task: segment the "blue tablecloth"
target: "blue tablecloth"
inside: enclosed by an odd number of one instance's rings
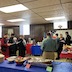
[[[5,60],[3,63],[0,63],[0,72],[47,72],[45,68],[41,68],[33,66],[29,69],[28,69],[23,66],[16,66],[16,63],[11,63],[13,64],[9,63],[7,63],[9,62]]]
[[[72,63],[62,62],[53,62],[53,71],[51,72],[72,72]]]
[[[42,55],[42,53],[41,46],[35,45],[36,46],[32,46],[31,49],[32,55]]]
[[[4,61],[4,62],[0,64],[0,72],[47,72],[45,68],[42,68],[33,66],[29,69],[26,68],[22,66],[16,66],[16,63],[10,64],[9,65],[8,61]],[[60,62],[53,62],[53,71],[51,72],[72,72],[72,63]]]

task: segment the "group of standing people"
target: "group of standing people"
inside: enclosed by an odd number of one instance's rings
[[[24,57],[25,55],[26,46],[26,42],[23,35],[20,35],[19,38],[16,38],[14,34],[11,34],[11,36],[8,40],[8,34],[5,34],[1,40],[1,49],[4,55],[7,56],[16,56],[16,53],[18,49],[19,51],[19,56],[20,56]]]
[[[5,34],[1,40],[1,43],[0,43],[1,47],[0,47],[0,50],[2,50],[3,53],[5,56],[8,56],[9,55],[9,56],[16,56],[17,49],[19,51],[19,56],[22,56],[23,57],[25,56],[25,50],[26,50],[26,42],[23,35],[20,35],[19,38],[16,38],[14,34],[11,34],[11,37],[10,38],[8,38],[8,34]],[[58,56],[57,59],[59,59],[60,58],[60,54],[62,50],[63,44],[67,44],[67,45],[70,45],[71,42],[71,37],[68,32],[65,32],[66,35],[66,39],[63,36],[62,34],[60,34],[60,37],[58,36],[58,34],[56,34],[56,38],[54,40],[52,36],[51,33],[48,32],[47,34],[47,38],[42,41],[41,49],[43,50],[43,53],[44,55],[43,55],[44,57],[48,57],[48,55],[49,53],[48,52],[57,52],[58,53]],[[48,54],[47,53],[48,53]]]
[[[63,49],[63,45],[67,45],[65,44],[70,45],[71,43],[71,37],[68,32],[66,32],[65,31],[66,37],[65,39],[61,33],[59,38],[57,33],[56,36],[58,37],[56,38],[58,46],[58,51],[57,49],[58,57],[57,59],[60,59],[60,54]]]
[[[71,37],[68,32],[65,32],[66,36],[66,39],[64,38],[62,34],[61,33],[59,38],[58,34],[56,34],[56,38],[54,39],[53,40],[51,33],[48,32],[47,34],[47,38],[42,41],[42,43],[41,47],[43,51],[43,56],[46,56],[47,58],[48,54],[46,53],[51,52],[57,52],[58,54],[57,60],[58,59],[60,59],[60,54],[62,50],[63,44],[65,44],[70,45],[71,41]]]

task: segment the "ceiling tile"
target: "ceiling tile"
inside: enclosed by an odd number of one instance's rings
[[[56,4],[60,4],[60,1],[58,0],[39,0],[31,2],[28,3],[24,3],[24,5],[31,9],[32,8],[36,8],[44,6],[55,5]]]
[[[62,4],[64,10],[65,9],[72,9],[72,3],[64,3],[66,4]]]
[[[0,22],[2,22],[7,25],[18,25],[24,23],[22,24],[26,23],[33,24],[38,24],[47,23],[50,21],[47,21],[43,18],[50,17],[64,16],[65,15],[66,16],[68,20],[72,20],[72,2],[71,4],[72,0],[61,0],[62,4],[62,6],[60,4],[60,0],[0,0],[0,7],[2,7],[14,5],[21,3],[30,9],[30,10],[23,11],[11,13],[7,14],[2,12],[0,12]],[[24,22],[20,22],[12,23],[5,21],[9,19],[14,19],[12,18],[23,18],[27,20]],[[61,7],[63,6],[63,8]]]
[[[30,23],[33,24],[40,24],[47,23],[49,22],[43,19],[33,19],[35,20],[31,20]]]
[[[30,10],[28,10],[26,11],[18,12],[7,14],[0,12],[0,21],[2,22],[7,20],[10,19],[22,18],[27,19],[25,20],[30,22],[31,19],[36,19],[34,18],[39,19],[41,18],[41,17],[34,13]],[[8,22],[8,24],[9,24],[9,23]]]
[[[72,22],[72,15],[67,15],[66,17],[69,22],[71,20]]]
[[[10,6],[13,5],[18,4],[20,3],[15,0],[0,0],[0,7]]]
[[[60,14],[56,15],[46,15],[42,16],[43,18],[47,18],[56,17],[66,16],[63,14]]]
[[[30,20],[37,19],[44,19],[41,17],[31,17]]]
[[[40,8],[34,9],[32,9],[33,11],[37,13],[40,12],[51,11],[56,10],[60,9],[58,10],[62,9],[61,5],[56,5],[52,6],[49,6]]]
[[[25,3],[37,1],[38,0],[16,0],[22,3]]]
[[[0,12],[0,18],[8,19],[15,18],[25,18],[26,16],[26,18],[30,17],[30,15],[34,14],[31,10],[27,10],[27,11],[16,12],[8,14],[7,14]]]
[[[72,2],[72,0],[61,0],[61,4],[62,3]]]
[[[65,15],[72,15],[72,9],[67,9],[65,10],[64,11]]]
[[[40,16],[34,13],[32,14],[31,15],[30,13],[29,18],[33,18],[38,17],[36,18],[40,17]],[[23,17],[24,18],[26,18],[25,14]]]
[[[46,12],[42,13],[38,13],[39,15],[43,17],[44,16],[59,16],[57,15],[61,16],[59,15],[64,15],[64,12],[61,10],[58,10],[54,11]]]

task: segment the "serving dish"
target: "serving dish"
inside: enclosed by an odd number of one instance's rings
[[[42,67],[51,66],[53,61],[51,60],[40,58],[34,57],[36,58],[32,58],[29,60],[28,61],[30,64],[35,66]]]
[[[9,60],[7,61],[10,62],[14,62],[17,57],[16,56],[12,56],[5,59]]]
[[[19,65],[23,65],[24,60],[25,61],[23,57],[17,57],[15,60],[16,64]]]

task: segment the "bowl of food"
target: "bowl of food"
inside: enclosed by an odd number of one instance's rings
[[[15,60],[16,64],[19,65],[23,65],[24,61],[24,58],[22,57],[17,57]]]

